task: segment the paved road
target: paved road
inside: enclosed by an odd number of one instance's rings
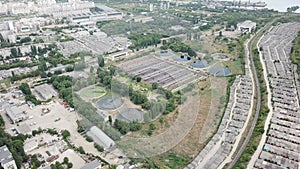
[[[247,48],[245,51],[246,56],[249,52],[249,57],[251,62],[252,70],[255,82],[256,89],[257,93],[257,102],[255,116],[252,123],[251,127],[246,137],[246,138],[241,147],[232,161],[228,167],[228,169],[229,169],[233,168],[241,156],[249,142],[252,135],[258,119],[261,105],[261,94],[259,82],[255,65],[253,59],[252,50],[254,46],[254,42],[259,38],[261,37],[265,30],[266,30],[271,26],[272,22],[271,22],[267,24],[253,36],[247,44]]]

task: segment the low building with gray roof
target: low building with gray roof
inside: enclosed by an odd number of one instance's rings
[[[22,105],[24,106],[18,106],[20,107],[14,106],[4,109],[6,110],[6,115],[8,116],[12,123],[16,123],[22,121],[26,119],[26,114],[25,114],[28,107],[27,105]]]
[[[239,30],[243,32],[251,33],[256,27],[256,23],[249,20],[245,21],[241,23],[239,23],[237,24],[238,30]]]
[[[88,136],[92,137],[95,143],[103,147],[105,150],[110,148],[114,146],[115,144],[116,143],[101,130],[98,127],[94,126],[92,127],[91,127],[89,131],[87,133]]]
[[[81,169],[100,169],[101,167],[101,163],[97,160],[95,160],[91,162],[86,164],[86,165],[80,168]]]
[[[17,167],[14,159],[11,153],[6,145],[5,145],[1,147],[0,148],[0,159],[1,167],[4,169],[17,169]]]
[[[45,84],[38,86],[34,87],[33,93],[38,99],[42,101],[46,101],[52,98],[52,97],[56,97],[58,94],[56,90],[50,85],[46,84]]]
[[[144,113],[143,112],[133,108],[129,108],[129,109],[124,110],[120,112],[117,116],[117,119],[128,122],[129,123],[135,121],[139,122],[143,122],[144,120],[144,115],[143,117]]]

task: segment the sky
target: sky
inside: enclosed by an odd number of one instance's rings
[[[288,7],[295,6],[300,6],[300,0],[251,0],[251,2],[255,2],[262,1],[267,3],[268,4],[267,7],[268,8],[277,10],[281,12],[285,12]],[[299,12],[300,12],[300,10],[296,11]]]

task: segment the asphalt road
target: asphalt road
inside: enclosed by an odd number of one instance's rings
[[[261,105],[261,95],[260,86],[259,82],[255,65],[253,59],[252,50],[254,46],[253,46],[255,41],[263,35],[264,31],[271,27],[272,22],[271,22],[267,24],[254,35],[250,40],[247,45],[247,50],[246,48],[245,53],[246,55],[248,50],[249,54],[249,58],[251,62],[252,72],[254,77],[256,89],[257,95],[256,93],[257,98],[257,102],[255,116],[253,120],[252,124],[248,133],[242,145],[238,151],[236,155],[230,164],[229,163],[228,169],[229,169],[233,168],[241,156],[249,142],[252,135],[258,119]]]

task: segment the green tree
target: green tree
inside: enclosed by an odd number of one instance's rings
[[[137,75],[136,80],[137,82],[141,82],[142,78],[138,76]]]
[[[78,152],[81,154],[85,154],[85,152],[82,146],[81,145],[78,149]]]
[[[134,121],[130,123],[129,122],[130,130],[131,131],[136,131],[140,130],[142,126],[141,123],[136,122],[138,121]]]
[[[3,118],[0,114],[0,127],[4,127],[5,123]]]
[[[116,69],[114,66],[110,66],[109,69],[110,74],[112,77],[115,73]]]
[[[103,56],[99,55],[98,56],[98,63],[99,67],[104,67],[105,65]]]
[[[105,149],[101,146],[95,143],[94,142],[94,146],[99,152],[103,152],[104,150]]]
[[[41,166],[41,163],[38,159],[36,155],[33,155],[31,158],[31,163],[32,167],[33,167],[37,168]]]
[[[67,165],[67,168],[69,169],[73,167],[73,165],[70,161]]]
[[[156,128],[155,124],[151,123],[149,126],[150,131],[151,130],[155,130]]]
[[[93,142],[93,138],[89,136],[86,136],[86,141],[91,142]]]
[[[155,82],[156,83],[152,83],[152,89],[154,90],[158,88],[158,84]]]
[[[20,90],[26,95],[31,95],[31,91],[29,85],[26,83],[22,83],[19,87]]]
[[[287,10],[288,13],[292,13],[298,10],[299,8],[299,6],[291,6],[293,7],[288,7]]]
[[[42,61],[40,65],[39,64],[38,68],[40,71],[44,71],[48,70],[48,68],[45,61]]]
[[[66,67],[65,70],[67,72],[72,72],[74,70],[74,66],[70,65]]]
[[[16,48],[12,48],[10,49],[11,55],[11,57],[15,58],[18,57],[18,53]]]
[[[110,115],[108,120],[110,124],[111,126],[112,124],[112,117]]]
[[[120,133],[124,135],[125,134],[126,134],[130,131],[130,127],[129,124],[123,121],[116,119],[114,125],[116,129],[120,131]]]
[[[68,157],[64,157],[63,162],[65,164],[67,164],[69,161]]]
[[[159,121],[161,124],[161,126],[164,122],[164,118],[162,117],[161,117],[160,116]]]
[[[44,71],[43,70],[40,74],[41,78],[47,78],[48,77],[46,72]]]
[[[31,41],[31,38],[29,37],[24,37],[26,38],[22,38],[20,41],[20,43],[26,43]]]
[[[32,55],[36,55],[37,54],[37,50],[36,46],[30,46],[31,51]]]
[[[63,73],[62,70],[55,70],[54,73],[56,75],[58,75]]]
[[[70,137],[71,134],[70,133],[68,130],[64,130],[62,133],[63,138],[66,139],[69,137]]]

